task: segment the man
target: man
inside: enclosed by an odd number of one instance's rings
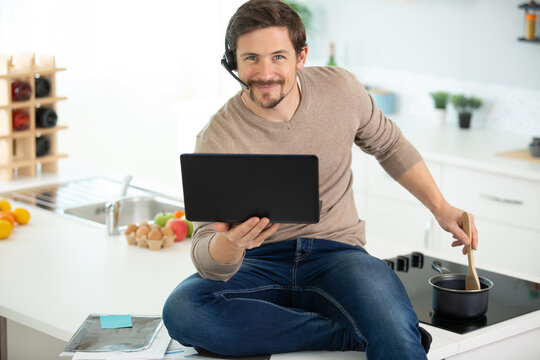
[[[463,211],[449,205],[439,191],[418,152],[402,135],[398,127],[382,114],[355,76],[341,68],[317,67],[303,69],[308,51],[303,23],[293,9],[278,0],[252,0],[241,6],[230,20],[227,31],[225,65],[237,72],[243,88],[220,109],[197,137],[196,151],[210,153],[314,154],[319,157],[321,216],[318,224],[271,224],[268,218],[251,218],[240,224],[199,223],[193,236],[192,257],[198,272],[182,282],[167,299],[163,313],[163,319],[171,337],[186,345],[229,356],[236,356],[309,350],[366,351],[369,359],[417,359],[426,358],[417,319],[403,286],[392,270],[382,261],[369,255],[362,247],[366,242],[363,221],[358,219],[352,193],[351,149],[353,142],[365,152],[375,156],[386,171],[430,209],[442,227],[454,235],[454,246],[468,245],[470,241],[460,227]],[[477,233],[475,228],[471,246],[477,248]],[[231,175],[216,172],[217,178]]]

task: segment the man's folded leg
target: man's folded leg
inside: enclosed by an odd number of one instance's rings
[[[363,347],[349,331],[335,321],[315,313],[292,307],[293,294],[297,291],[291,284],[282,283],[284,278],[292,279],[292,265],[288,262],[272,261],[271,272],[264,268],[270,266],[270,262],[251,257],[246,257],[239,272],[227,282],[204,279],[195,274],[185,280],[171,293],[164,306],[163,319],[171,337],[186,346],[199,347],[218,354],[236,356],[290,352],[306,350],[325,350],[334,351],[359,350]],[[279,254],[279,244],[271,244],[261,248],[257,253],[276,250]],[[271,276],[279,276],[279,282],[274,281]],[[290,254],[284,256],[292,258]]]

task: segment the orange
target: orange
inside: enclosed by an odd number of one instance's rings
[[[4,211],[0,211],[0,220],[5,220],[9,222],[13,227],[15,224],[15,218],[10,212]]]
[[[177,218],[182,218],[185,214],[186,213],[182,210],[176,210],[178,211],[174,212],[174,217]]]
[[[14,217],[16,222],[21,225],[27,224],[30,218],[30,214],[26,209],[20,208],[16,208],[12,213]]]
[[[9,221],[5,220],[0,220],[0,239],[4,239],[6,238],[10,235],[11,231],[13,228],[13,226]]]
[[[7,211],[7,212],[11,211],[11,205],[6,199],[2,199],[1,201],[0,199],[0,211]]]

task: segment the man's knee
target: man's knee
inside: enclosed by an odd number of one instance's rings
[[[197,327],[201,325],[200,315],[201,307],[201,294],[196,289],[193,285],[189,278],[178,286],[168,297],[164,305],[162,317],[163,317],[163,322],[171,337],[185,345],[189,342],[190,335],[197,331]]]

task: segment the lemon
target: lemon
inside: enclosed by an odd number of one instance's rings
[[[0,211],[0,220],[5,220],[11,223],[12,226],[16,225],[15,224],[15,216],[10,212],[4,211]]]
[[[8,212],[11,211],[11,205],[6,199],[2,199],[1,201],[0,199],[0,211],[4,211]]]
[[[0,239],[4,239],[8,237],[9,236],[11,232],[13,227],[9,221],[5,220],[0,220]]]
[[[21,208],[17,208],[12,213],[14,216],[17,223],[22,225],[27,224],[30,218],[30,213],[25,209]]]

